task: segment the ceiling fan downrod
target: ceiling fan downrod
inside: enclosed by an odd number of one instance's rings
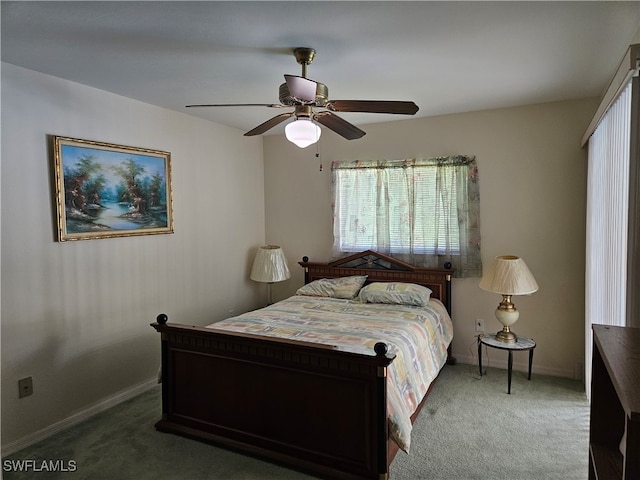
[[[302,66],[302,77],[307,79],[306,74],[307,66],[311,64],[314,60],[316,51],[313,48],[299,47],[295,48],[293,52],[297,62]]]

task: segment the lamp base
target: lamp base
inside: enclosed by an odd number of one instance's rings
[[[504,329],[496,333],[496,340],[501,342],[508,343],[516,343],[517,341],[517,337],[515,333],[510,331],[507,326]]]
[[[510,330],[510,326],[517,322],[519,316],[519,312],[511,301],[511,295],[503,294],[503,298],[495,312],[497,320],[503,325],[503,329],[496,334],[496,340],[505,343],[512,344],[517,342],[517,336]]]

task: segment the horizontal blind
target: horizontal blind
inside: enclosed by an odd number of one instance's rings
[[[340,251],[358,251],[370,248],[397,253],[459,253],[460,245],[456,206],[456,183],[455,166],[447,167],[433,165],[335,169],[334,174],[336,220],[338,231],[334,232],[340,240]]]

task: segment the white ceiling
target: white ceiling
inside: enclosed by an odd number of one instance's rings
[[[1,36],[2,61],[248,131],[281,111],[259,107],[184,109],[188,103],[278,103],[278,88],[285,73],[298,75],[302,72],[291,52],[295,46],[314,47],[318,53],[308,71],[308,77],[328,85],[331,99],[381,100],[413,100],[419,105],[418,117],[601,95],[640,24],[640,2],[595,1],[579,2],[392,1],[368,2],[245,1],[101,2],[88,1],[2,2]],[[341,113],[342,118],[358,125],[408,117],[373,114]],[[281,125],[268,133],[281,133]]]

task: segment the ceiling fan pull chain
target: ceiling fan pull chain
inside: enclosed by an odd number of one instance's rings
[[[319,151],[320,149],[319,142],[320,141],[316,142],[316,151],[315,155],[316,159],[319,159],[319,171],[322,172],[323,170],[323,166],[322,161],[320,157],[320,153]]]

